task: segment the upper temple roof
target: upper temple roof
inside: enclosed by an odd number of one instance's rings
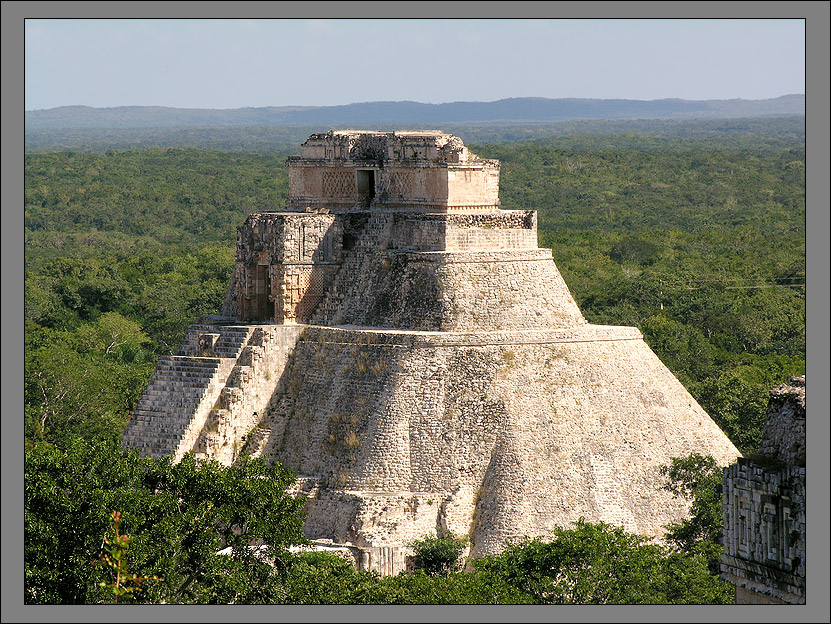
[[[408,161],[412,160],[459,164],[483,161],[469,151],[458,137],[438,130],[414,131],[394,131],[388,132],[357,130],[333,130],[326,133],[313,133],[302,146],[299,159],[305,160],[346,161],[364,160],[383,161]]]

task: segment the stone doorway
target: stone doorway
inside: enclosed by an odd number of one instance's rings
[[[262,321],[273,320],[272,306],[269,300],[269,295],[271,291],[271,281],[270,277],[269,266],[260,264],[255,267],[255,293],[254,318],[251,320]]]
[[[361,202],[364,207],[369,207],[370,204],[375,195],[375,170],[360,170],[356,170],[356,179],[358,195]]]

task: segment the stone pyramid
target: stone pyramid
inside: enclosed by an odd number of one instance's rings
[[[389,575],[404,568],[408,542],[444,530],[471,537],[471,556],[499,552],[507,540],[546,534],[577,519],[609,522],[650,537],[662,536],[666,524],[685,518],[686,506],[661,489],[660,465],[692,452],[710,454],[725,466],[739,456],[736,448],[645,343],[637,328],[590,325],[583,317],[547,250],[537,247],[536,212],[501,210],[498,205],[499,162],[477,158],[456,137],[439,132],[388,132],[338,131],[310,136],[298,157],[289,158],[289,198],[285,209],[252,213],[239,232],[235,269],[222,313],[191,327],[178,355],[161,362],[124,436],[124,445],[154,456],[191,452],[230,463],[243,452],[281,462],[299,475],[298,490],[308,497],[305,530],[308,538],[348,550],[357,564]]]

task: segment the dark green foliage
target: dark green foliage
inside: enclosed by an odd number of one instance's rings
[[[111,601],[112,596],[98,584],[109,579],[101,566],[93,565],[101,552],[103,539],[111,527],[113,511],[121,511],[121,532],[131,537],[127,565],[132,574],[162,577],[161,581],[148,581],[131,598],[137,602],[168,603],[262,603],[283,601],[285,592],[277,572],[249,549],[250,544],[263,545],[262,556],[280,561],[287,559],[286,547],[303,542],[301,509],[303,501],[286,496],[285,489],[294,478],[279,466],[250,461],[227,468],[214,463],[198,464],[189,455],[178,465],[122,453],[116,444],[108,442],[87,443],[77,438],[66,442],[64,451],[46,442],[27,443],[25,461],[25,587],[27,604],[92,604]],[[231,548],[230,554],[218,554],[223,548]]]
[[[75,435],[118,442],[127,420],[149,379],[155,360],[148,351],[149,340],[137,324],[115,313],[106,313],[95,321],[80,324],[74,332],[60,331],[27,323],[25,338],[24,376],[25,410],[25,431],[27,439],[46,439],[60,444]]]
[[[64,436],[76,434],[91,438],[107,437],[117,441],[150,376],[158,354],[174,353],[188,324],[205,314],[216,313],[222,305],[232,267],[232,254],[229,248],[208,246],[193,252],[162,256],[144,253],[121,259],[108,255],[101,258],[64,258],[47,262],[40,270],[29,273],[26,278],[25,392],[26,400],[26,434],[28,438],[41,437],[57,442]]]
[[[382,600],[382,593],[379,589],[379,577],[375,574],[357,571],[352,563],[334,554],[319,552],[300,553],[292,559],[286,570],[286,602],[293,604],[372,604]]]
[[[432,576],[447,576],[451,573],[461,571],[464,564],[462,556],[470,541],[466,538],[457,537],[451,533],[434,537],[427,536],[408,545],[413,549],[412,562],[415,570],[421,570],[426,574]]]
[[[698,398],[701,405],[720,426],[731,434],[731,439],[741,452],[750,452],[757,448],[761,441],[770,389],[778,383],[778,378],[766,375],[759,367],[735,362],[730,366],[692,385],[690,389]]]
[[[27,254],[34,244],[48,245],[41,232],[120,232],[133,237],[149,237],[161,242],[174,245],[195,240],[202,244],[214,242],[231,243],[235,237],[235,227],[241,225],[246,215],[254,209],[277,208],[284,205],[287,191],[287,175],[282,156],[237,153],[229,154],[181,149],[153,149],[144,151],[109,151],[104,154],[86,154],[74,152],[49,153],[26,156],[26,206]]]
[[[714,349],[697,327],[675,320],[666,314],[660,313],[643,320],[639,326],[652,349],[661,356],[663,361],[685,385],[689,386],[693,380],[707,377],[715,372]]]
[[[675,229],[690,233],[704,232],[712,228],[729,229],[747,226],[766,235],[804,234],[804,177],[801,172],[804,165],[804,141],[794,141],[788,146],[773,151],[762,145],[746,150],[712,149],[705,141],[688,148],[684,140],[642,137],[640,147],[618,146],[620,136],[589,135],[498,145],[470,146],[480,156],[499,159],[502,164],[500,198],[504,208],[535,209],[539,211],[539,227],[543,230],[574,230],[644,232]]]
[[[723,548],[720,542],[723,526],[721,489],[723,470],[712,457],[694,453],[685,457],[673,459],[670,465],[661,467],[661,474],[665,476],[666,482],[663,487],[678,497],[690,502],[690,518],[679,523],[667,526],[666,539],[683,553],[692,557],[700,557],[707,561],[711,574],[718,575],[719,563]]]
[[[484,573],[455,572],[444,576],[431,576],[420,570],[412,574],[402,574],[392,577],[380,577],[376,574],[364,571],[359,572],[348,562],[333,554],[312,552],[296,556],[288,567],[286,584],[287,590],[286,602],[293,604],[511,604],[532,603],[531,598],[503,580]]]
[[[71,420],[92,419],[109,412],[118,424],[110,433],[119,436],[129,414],[147,383],[158,353],[175,353],[187,325],[205,314],[217,312],[225,295],[232,265],[231,251],[226,248],[206,247],[196,252],[159,257],[149,254],[140,254],[121,260],[114,257],[54,260],[26,277],[26,406],[39,412],[38,420],[58,420],[64,424],[49,427],[54,433],[64,428]]]
[[[498,576],[482,571],[453,573],[446,576],[430,576],[419,570],[411,575],[402,574],[381,579],[379,583],[382,593],[378,602],[386,604],[534,604],[533,598]]]
[[[613,245],[609,253],[610,258],[619,263],[632,262],[644,266],[649,266],[657,261],[660,249],[656,244],[636,236],[626,236]]]
[[[539,539],[528,540],[512,545],[501,554],[472,561],[475,569],[501,579],[532,597],[535,603],[552,604],[719,604],[730,602],[731,586],[710,575],[704,562],[691,557],[675,554],[660,546],[647,543],[646,539],[604,523],[594,524],[580,520],[567,529],[557,528],[550,542]]]

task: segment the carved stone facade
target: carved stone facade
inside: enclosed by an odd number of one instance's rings
[[[737,459],[737,450],[633,329],[587,324],[547,250],[538,248],[536,212],[498,209],[498,163],[476,157],[455,137],[438,132],[347,132],[315,134],[303,145],[300,157],[289,159],[290,187],[286,210],[253,212],[239,231],[235,269],[221,315],[192,327],[175,362],[149,386],[139,418],[129,424],[124,444],[156,456],[191,451],[229,463],[241,452],[282,462],[298,474],[298,493],[307,496],[306,536],[360,550],[359,565],[387,574],[403,569],[408,542],[444,530],[471,537],[471,556],[498,552],[509,539],[544,535],[577,519],[612,522],[653,538],[688,514],[686,506],[661,489],[660,466],[691,451],[713,455],[723,466]],[[185,375],[196,359],[218,359],[185,386],[174,381],[177,365]],[[181,388],[190,397],[178,413],[165,412]],[[188,421],[186,407],[199,404]]]
[[[443,212],[484,210],[498,206],[498,188],[499,166],[497,161],[481,159],[470,153],[458,138],[437,131],[417,132],[376,132],[337,131],[312,135],[302,146],[300,157],[289,158],[289,209],[322,208],[329,210],[341,210],[378,205],[397,210]]]
[[[742,604],[805,604],[806,518],[805,493],[805,380],[803,376],[771,391],[759,463],[743,459],[725,469],[723,488],[724,551],[721,567],[721,577],[736,586],[736,602]]]
[[[332,214],[256,213],[249,218],[238,239],[236,267],[225,308],[239,321],[308,322],[340,264],[343,244],[343,229],[339,220]]]

